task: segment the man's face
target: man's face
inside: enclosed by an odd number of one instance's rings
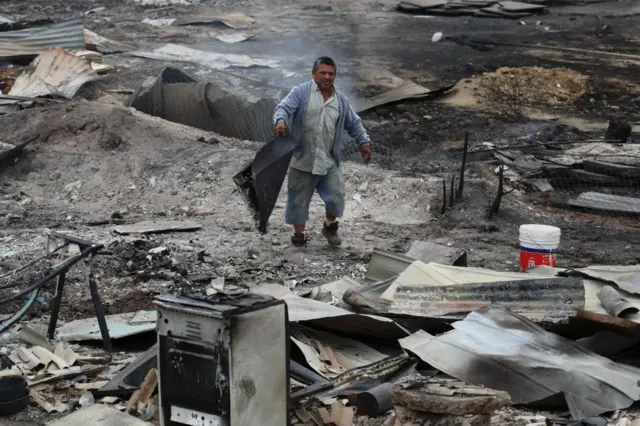
[[[315,82],[319,87],[323,91],[331,89],[335,80],[336,75],[335,68],[329,65],[324,65],[322,64],[314,71],[312,73],[313,78]]]

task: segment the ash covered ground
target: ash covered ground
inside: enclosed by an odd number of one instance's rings
[[[413,239],[427,239],[469,250],[471,265],[503,270],[516,270],[518,261],[517,227],[522,223],[539,222],[558,225],[563,232],[559,261],[562,265],[636,262],[636,254],[627,248],[638,239],[629,219],[556,210],[519,192],[506,196],[499,214],[488,220],[486,212],[495,195],[495,176],[485,157],[470,156],[464,199],[442,216],[442,178],[458,172],[464,133],[469,131],[472,147],[487,142],[502,144],[528,137],[565,140],[577,132],[584,137],[602,137],[608,118],[622,116],[634,123],[639,115],[638,79],[634,61],[575,53],[551,52],[496,45],[486,52],[453,41],[430,43],[432,33],[441,31],[449,38],[550,44],[637,54],[639,31],[633,17],[563,16],[551,14],[516,20],[463,17],[418,17],[395,12],[393,2],[277,2],[219,2],[161,8],[128,2],[73,1],[62,3],[36,2],[6,2],[5,13],[14,19],[65,18],[94,8],[106,7],[85,17],[86,27],[113,39],[126,41],[148,50],[170,42],[223,53],[239,53],[281,61],[278,69],[251,68],[232,71],[285,88],[308,78],[309,65],[317,55],[333,55],[340,65],[339,87],[351,94],[372,95],[382,92],[397,78],[409,79],[430,88],[469,83],[482,74],[504,67],[568,68],[590,82],[562,102],[542,102],[535,117],[518,123],[496,117],[480,102],[468,102],[464,88],[444,98],[383,107],[361,114],[375,145],[376,157],[371,167],[360,165],[356,154],[346,165],[348,204],[342,228],[345,244],[340,250],[328,250],[319,232],[323,207],[317,197],[312,203],[311,244],[302,251],[289,246],[289,229],[283,223],[283,193],[271,219],[268,235],[258,235],[231,178],[260,146],[256,143],[229,139],[139,113],[118,105],[145,80],[170,64],[205,79],[209,69],[194,64],[149,60],[122,54],[108,55],[104,59],[119,69],[82,92],[90,99],[31,109],[0,118],[4,140],[15,143],[37,135],[37,139],[13,165],[2,170],[3,222],[3,265],[7,270],[39,252],[47,230],[62,230],[100,242],[126,244],[144,253],[150,245],[171,247],[169,270],[222,277],[244,285],[268,281],[295,280],[302,283],[323,283],[344,275],[363,276],[370,251],[375,247],[403,252]],[[100,288],[116,312],[132,291],[150,296],[133,298],[147,305],[154,294],[183,281],[144,273],[146,259],[126,258],[111,250],[101,263]],[[204,26],[152,27],[141,20],[238,11],[255,17],[255,40],[226,45],[213,36],[235,31]],[[188,218],[204,225],[198,232],[154,237],[141,248],[112,232],[114,226],[85,226],[116,215],[128,222],[156,218]],[[81,304],[70,303],[66,311],[72,318]],[[539,88],[543,96],[553,97],[553,88]],[[198,252],[206,251],[208,263],[198,260]],[[203,138],[221,141],[217,145],[198,141]],[[79,286],[78,297],[88,297]]]

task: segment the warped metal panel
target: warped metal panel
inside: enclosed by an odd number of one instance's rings
[[[22,73],[15,81],[9,94],[17,96],[32,97],[37,97],[51,95],[61,96],[68,99],[72,98],[85,83],[99,79],[98,75],[86,61],[58,47],[52,47],[39,55]]]
[[[221,71],[210,75],[206,81],[198,81],[178,69],[166,67],[156,79],[149,79],[134,93],[128,105],[142,112],[169,120],[205,130],[216,132],[224,136],[263,142],[271,139],[273,135],[272,119],[274,110],[279,101],[287,94],[285,90]]]
[[[442,94],[453,88],[453,84],[445,87],[433,90],[423,87],[412,81],[403,81],[401,85],[395,88],[391,89],[371,98],[366,99],[355,97],[351,100],[353,109],[358,113],[366,111],[373,108],[394,103],[408,99],[424,99]]]
[[[590,191],[581,193],[576,198],[568,200],[568,205],[575,207],[599,211],[605,211],[615,213],[621,213],[637,215],[640,214],[640,198],[616,195]]]
[[[93,32],[89,30],[85,29],[84,32],[85,41],[88,47],[101,53],[106,54],[110,54],[124,52],[128,52],[136,49],[135,46],[127,43],[123,43],[118,41],[109,39]]]
[[[288,136],[276,136],[262,146],[252,161],[233,177],[234,181],[238,187],[249,210],[253,217],[260,232],[266,233],[269,218],[274,208],[287,172],[295,148],[299,145],[297,140]]]
[[[415,260],[414,258],[401,254],[374,248],[367,270],[367,274],[364,280],[369,284],[386,280],[396,276],[408,268]]]
[[[471,312],[494,303],[499,303],[528,318],[537,322],[553,323],[564,322],[577,314],[577,310],[583,309],[585,293],[582,280],[578,278],[541,278],[439,286],[399,285],[388,312],[430,318],[461,319]]]
[[[466,319],[453,324],[454,330],[436,337],[422,330],[400,341],[401,346],[442,372],[464,381],[508,392],[515,405],[539,401],[557,394],[563,394],[574,419],[582,419],[618,409],[627,408],[640,398],[640,369],[615,362],[585,349],[573,341],[546,331],[531,321],[504,308],[496,306],[489,306],[469,314]]]
[[[50,25],[0,33],[0,59],[27,59],[36,56],[45,50],[51,47],[56,46],[67,49],[79,49],[84,48],[85,44],[83,26],[83,21],[80,17],[75,19],[65,20]]]

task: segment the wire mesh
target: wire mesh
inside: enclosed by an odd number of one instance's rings
[[[503,191],[505,195],[517,189],[530,200],[535,199],[542,200],[544,205],[559,213],[583,212],[605,217],[634,218],[632,224],[640,218],[640,146],[606,141],[583,141],[563,144],[544,144],[536,143],[525,145],[470,151],[468,157],[468,167],[481,168],[495,175],[495,180],[490,184],[497,187],[502,174]],[[458,180],[461,161],[454,161],[450,170],[440,174],[449,189],[452,185],[449,180]]]

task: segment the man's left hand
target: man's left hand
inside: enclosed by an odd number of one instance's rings
[[[372,157],[372,151],[370,143],[369,145],[365,145],[360,147],[360,152],[361,152],[364,164],[368,164],[371,161]]]

